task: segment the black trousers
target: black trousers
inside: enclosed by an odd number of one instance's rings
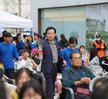
[[[50,73],[44,73],[44,74],[46,81],[46,91],[48,99],[54,99],[53,92],[54,94],[55,88],[55,83],[57,75],[57,66],[53,65],[52,72]]]
[[[14,69],[5,69],[5,74],[8,78],[13,79],[14,79],[14,74],[15,76]]]

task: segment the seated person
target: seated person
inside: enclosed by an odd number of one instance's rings
[[[37,55],[38,51],[38,48],[33,48],[35,49],[32,49],[31,53],[31,57],[34,62],[38,65],[40,64],[40,61]]]
[[[22,51],[22,60],[17,62],[16,67],[16,69],[19,69],[25,67],[31,70],[32,71],[36,70],[37,66],[37,64],[30,58],[29,57],[30,53],[29,50],[26,49]]]
[[[5,81],[4,83],[1,79],[0,82],[0,99],[12,99],[12,97],[8,89],[7,88],[6,83],[5,85]]]
[[[19,94],[22,87],[25,82],[31,80],[32,78],[32,72],[27,68],[22,68],[18,70],[15,72],[15,77],[16,89],[13,89],[11,93],[11,94],[13,98],[11,99],[19,99]]]
[[[95,47],[91,47],[88,54],[88,68],[90,68],[95,75],[96,76],[102,76],[104,74],[103,70],[99,64],[99,57],[97,55],[97,49]]]
[[[43,90],[40,84],[39,82],[38,84],[38,82],[34,80],[30,80],[30,81],[25,82],[21,89],[19,96],[19,99],[47,99]]]
[[[70,54],[70,61],[72,64],[72,66],[67,67],[64,71],[62,75],[62,83],[64,87],[69,87],[73,89],[76,94],[76,90],[77,92],[76,96],[75,94],[75,99],[88,99],[90,98],[89,91],[89,86],[90,80],[94,78],[95,77],[91,70],[89,68],[82,66],[82,61],[81,54],[77,52],[74,52]],[[77,91],[78,88],[82,88],[86,90],[88,90],[88,95],[87,95],[83,93],[82,94]],[[67,92],[66,95],[65,99],[71,99],[69,92]],[[83,98],[84,97],[86,98]]]
[[[94,92],[91,97],[91,99],[108,99],[108,82],[107,84],[108,81],[104,81],[106,82],[103,82],[103,84],[96,88]]]
[[[93,93],[97,87],[101,86],[104,82],[108,81],[108,79],[104,77],[101,77],[97,78],[93,85]]]
[[[87,64],[88,62],[88,54],[84,45],[81,45],[79,48],[80,52],[82,56],[82,60],[84,61],[83,64],[85,66],[89,65]]]
[[[106,56],[101,57],[100,61],[100,65],[104,70],[108,72],[108,50],[106,50],[105,55]]]

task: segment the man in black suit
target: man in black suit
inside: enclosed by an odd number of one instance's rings
[[[56,35],[56,29],[53,27],[48,27],[46,30],[47,36],[47,40],[46,38],[43,42],[43,56],[41,70],[44,74],[46,81],[46,91],[48,99],[54,99],[53,94],[55,88],[55,84],[57,73],[57,64],[61,62],[62,62],[64,66],[66,65],[66,61],[62,59],[62,57],[60,55],[60,51],[58,42],[54,39]]]

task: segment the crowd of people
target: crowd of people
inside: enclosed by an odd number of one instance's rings
[[[56,29],[53,27],[48,27],[43,35],[43,37],[36,33],[34,33],[33,37],[30,35],[23,35],[23,41],[22,38],[22,34],[18,33],[16,37],[13,37],[10,32],[5,31],[1,34],[4,36],[0,38],[0,92],[3,94],[0,94],[1,99],[50,99],[54,99],[55,91],[55,87],[56,87],[61,99],[71,99],[71,95],[69,91],[64,88],[67,87],[72,88],[74,95],[75,99],[101,99],[100,97],[105,97],[105,98],[102,99],[107,99],[106,97],[108,97],[106,92],[107,90],[108,85],[106,82],[108,81],[107,76],[104,76],[105,72],[106,74],[108,70],[108,50],[106,50],[106,46],[104,41],[101,38],[100,34],[96,34],[96,39],[91,46],[91,47],[88,51],[85,46],[81,44],[79,48],[76,48],[78,41],[76,37],[70,37],[68,41],[63,33],[60,35],[61,39],[59,42],[56,35]],[[61,73],[62,77],[61,79],[57,78],[57,72]],[[92,89],[91,91],[89,87],[95,78],[94,84],[92,85]],[[15,85],[14,83],[9,84],[11,83],[7,80],[14,81],[15,81]],[[101,90],[103,90],[103,91],[101,94]],[[102,95],[103,92],[104,95]]]

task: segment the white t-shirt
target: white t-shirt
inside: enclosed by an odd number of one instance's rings
[[[27,60],[22,59],[22,60],[17,62],[16,67],[17,70],[21,68],[25,67],[31,70],[32,72],[33,70],[33,63],[32,65],[31,60],[34,61],[32,59],[30,60],[28,57]]]

